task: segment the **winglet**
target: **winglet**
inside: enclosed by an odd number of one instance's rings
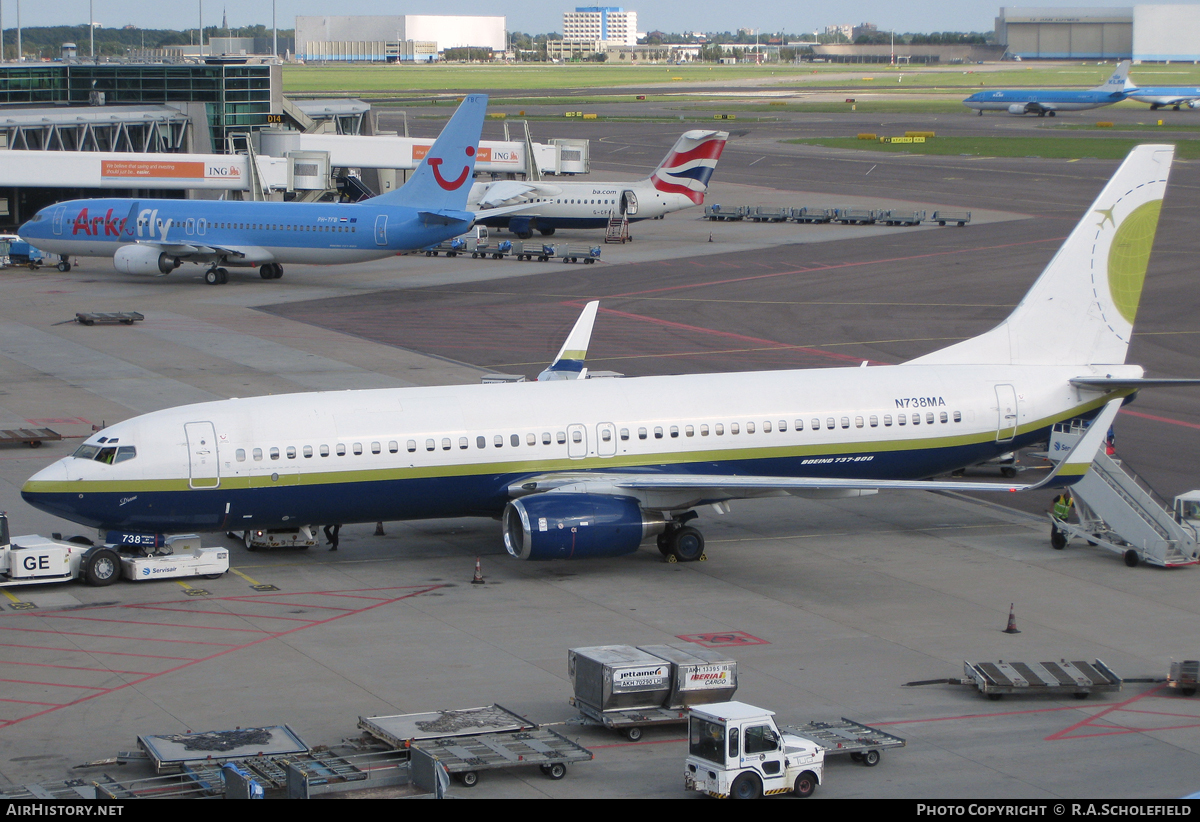
[[[584,363],[600,301],[592,301],[586,304],[581,314],[552,364],[537,376],[537,381],[580,379],[587,375]]]

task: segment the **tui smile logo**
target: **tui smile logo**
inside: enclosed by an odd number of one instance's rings
[[[442,176],[439,166],[443,163],[442,158],[430,157],[427,160],[437,184],[446,191],[458,190],[470,174],[470,165],[469,163],[463,167],[461,172],[455,179],[448,181]],[[475,155],[475,148],[472,146],[467,146],[465,152],[469,158]]]

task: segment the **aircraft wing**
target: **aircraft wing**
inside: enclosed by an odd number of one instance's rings
[[[1039,482],[1025,484],[940,480],[847,479],[837,478],[644,473],[640,474],[599,474],[547,475],[530,479],[511,489],[514,496],[535,492],[562,493],[602,493],[645,497],[644,507],[669,509],[777,493],[818,496],[832,491],[834,495],[870,494],[882,490],[905,490],[979,492],[1015,492],[1036,490],[1055,483],[1070,484],[1081,478],[1090,467],[1123,401],[1119,398],[1108,402],[1070,452]]]
[[[512,202],[519,199],[533,195],[544,196],[554,196],[561,193],[561,189],[557,186],[536,182],[509,180],[501,180],[486,185],[478,204],[481,209],[486,209]]]
[[[247,256],[244,251],[231,247],[190,244],[164,243],[151,243],[143,242],[138,244],[158,249],[172,256],[178,257],[182,260],[224,256],[243,257]]]

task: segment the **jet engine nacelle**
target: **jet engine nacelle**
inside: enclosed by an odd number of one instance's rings
[[[565,493],[546,493],[514,500],[506,507],[503,518],[503,533],[506,550],[514,557],[526,560],[569,559],[613,557],[635,552],[646,537],[663,530],[665,521],[646,516],[636,499],[630,497]]]
[[[127,274],[162,276],[169,274],[180,266],[179,259],[171,256],[152,246],[135,244],[120,247],[114,255],[113,261],[116,269],[121,272]]]
[[[1188,107],[1193,109],[1200,108],[1200,99],[1194,99],[1187,102]]]
[[[1023,115],[1030,110],[1026,108],[1026,104],[1012,104],[1007,109],[1008,113],[1016,115]]]

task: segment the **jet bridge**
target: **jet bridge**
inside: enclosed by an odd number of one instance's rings
[[[1063,549],[1071,537],[1078,537],[1088,542],[1123,555],[1126,564],[1132,568],[1142,561],[1162,568],[1200,563],[1200,491],[1192,491],[1177,497],[1172,505],[1154,492],[1147,483],[1119,461],[1103,453],[1098,453],[1088,474],[1069,488],[1079,523],[1061,520],[1051,514],[1051,545],[1056,549]],[[1078,420],[1067,424],[1056,425],[1050,440],[1050,458],[1067,453],[1086,428]]]

